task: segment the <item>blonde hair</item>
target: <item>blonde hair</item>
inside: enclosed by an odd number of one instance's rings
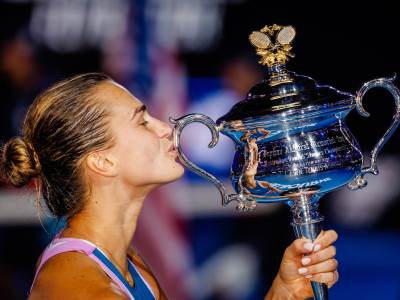
[[[112,81],[109,77],[101,73],[88,73],[69,78],[55,84],[40,94],[29,108],[22,127],[22,135],[13,138],[3,145],[2,150],[1,172],[6,181],[17,187],[25,186],[33,179],[37,179],[38,186],[51,213],[57,217],[71,217],[81,209],[88,192],[88,188],[83,175],[82,161],[89,152],[109,147],[112,141],[112,135],[107,125],[109,114],[105,106],[96,95],[95,89],[101,82]]]

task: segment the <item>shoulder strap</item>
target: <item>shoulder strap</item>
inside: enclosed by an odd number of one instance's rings
[[[130,299],[134,299],[134,298],[131,292],[125,285],[117,275],[100,259],[93,253],[100,252],[95,245],[85,240],[73,238],[55,238],[49,245],[45,250],[42,256],[38,267],[36,271],[34,279],[30,290],[32,290],[38,274],[46,262],[51,258],[61,253],[74,251],[81,252],[85,253],[99,265],[113,281],[117,283],[120,288],[128,295]]]
[[[136,285],[138,296],[140,295],[139,299],[154,299],[156,298],[154,293],[151,287],[137,269],[134,263],[129,259],[127,260],[129,261],[128,268],[130,273]]]
[[[36,273],[38,273],[46,262],[52,257],[61,253],[74,251],[83,252],[89,255],[97,248],[92,244],[90,242],[78,239],[70,238],[59,238],[61,239],[56,239],[51,242],[45,250],[42,255],[41,260],[37,268]]]

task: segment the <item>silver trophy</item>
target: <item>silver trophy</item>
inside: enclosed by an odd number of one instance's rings
[[[315,240],[321,230],[322,217],[318,211],[318,201],[326,193],[345,185],[354,190],[365,187],[367,183],[364,176],[370,173],[378,176],[377,155],[398,126],[400,118],[400,93],[397,87],[392,83],[395,78],[381,78],[366,82],[355,95],[341,91],[327,85],[320,85],[311,78],[287,70],[285,65],[288,59],[293,56],[291,44],[295,36],[295,29],[291,26],[272,25],[250,33],[249,40],[261,57],[259,62],[267,67],[267,74],[264,80],[251,88],[244,99],[232,107],[229,112],[215,122],[204,114],[190,114],[177,119],[170,120],[174,125],[173,137],[181,162],[189,169],[212,182],[220,191],[223,207],[233,201],[237,202],[237,209],[241,211],[254,210],[258,203],[284,202],[289,205],[292,213],[292,224],[296,237],[304,237]],[[212,139],[208,147],[213,148],[217,143],[221,133],[231,138],[235,143],[236,150],[231,169],[231,178],[236,194],[228,194],[222,182],[190,161],[183,152],[180,145],[180,137],[184,126],[194,122],[201,122],[211,130]],[[370,166],[363,167],[363,155],[359,145],[345,123],[346,116],[354,107],[363,116],[368,117],[369,113],[364,110],[362,100],[366,92],[375,87],[384,87],[394,96],[396,111],[391,125],[372,150],[370,160]],[[311,282],[315,298],[319,300],[328,299],[327,287],[323,284]]]

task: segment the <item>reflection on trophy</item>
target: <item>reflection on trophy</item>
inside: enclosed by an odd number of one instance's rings
[[[295,29],[291,26],[271,25],[250,34],[249,39],[261,58],[259,62],[267,67],[267,75],[263,81],[252,87],[243,100],[235,105],[224,115],[215,122],[205,115],[199,114],[190,114],[172,121],[175,125],[174,132],[174,142],[182,162],[188,168],[215,184],[220,192],[224,206],[233,201],[238,203],[237,208],[242,211],[254,209],[258,203],[265,203],[282,201],[290,206],[292,213],[292,224],[297,237],[303,236],[314,241],[321,230],[322,217],[318,212],[318,201],[326,193],[345,185],[352,189],[364,188],[367,183],[364,176],[369,173],[378,175],[377,155],[398,126],[400,118],[400,92],[392,82],[395,78],[380,78],[365,83],[356,95],[338,90],[330,86],[318,84],[311,78],[287,70],[285,64],[293,56],[291,44],[295,36]],[[209,147],[216,146],[220,132],[235,141],[236,150],[231,169],[231,180],[237,194],[228,194],[224,186],[217,178],[198,167],[185,156],[180,146],[180,135],[184,127],[193,122],[204,123],[211,130],[212,138]],[[362,98],[368,90],[375,87],[382,87],[388,90],[395,99],[396,113],[389,128],[371,152],[371,165],[363,168],[363,155],[359,145],[345,123],[346,116],[354,107],[362,116],[369,116],[362,106]],[[315,299],[328,299],[327,287],[323,284],[312,282]]]

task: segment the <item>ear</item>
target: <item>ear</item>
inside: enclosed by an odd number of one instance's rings
[[[117,174],[116,166],[116,162],[112,156],[107,154],[105,151],[97,151],[89,154],[86,159],[86,164],[87,168],[93,172],[103,176],[110,177],[115,177]]]

